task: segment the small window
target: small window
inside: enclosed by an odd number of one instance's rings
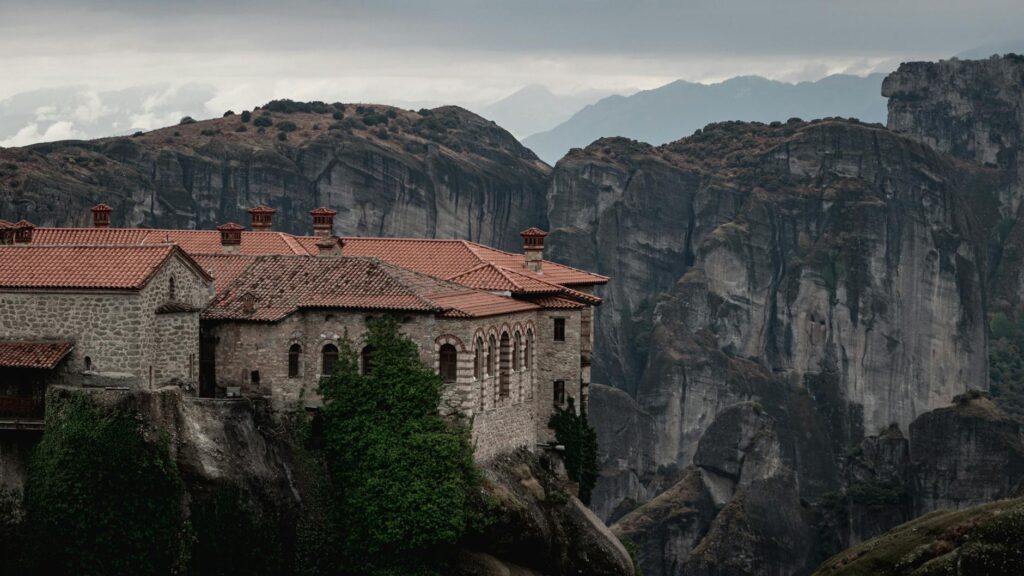
[[[487,354],[487,372],[489,376],[494,376],[496,373],[496,341],[494,336],[489,336]]]
[[[565,341],[565,318],[554,318],[554,335],[553,339],[556,341]]]
[[[503,398],[510,396],[510,362],[511,358],[510,339],[508,332],[503,332],[500,339],[500,358],[499,381],[499,396]]]
[[[176,292],[175,281],[174,277],[170,277],[168,283],[168,298],[171,302],[176,300]]]
[[[553,387],[553,401],[556,406],[561,406],[565,404],[565,382],[562,380],[555,380]]]
[[[528,370],[532,369],[532,357],[533,339],[533,335],[532,331],[528,331],[526,337],[524,353],[524,367]]]
[[[332,375],[337,365],[339,354],[339,350],[335,345],[328,343],[322,349],[322,375],[327,376]]]
[[[445,383],[451,383],[457,381],[457,349],[451,344],[446,343],[440,347],[439,354],[439,373]]]
[[[250,380],[252,385],[257,386],[260,384],[260,372],[257,370],[255,370],[250,372]]]
[[[88,370],[86,371],[92,370],[92,361],[90,357],[91,356],[85,356],[84,361],[85,370]]]
[[[362,349],[361,355],[363,374],[367,375],[372,373],[374,366],[374,357],[375,349],[371,346],[368,345]]]
[[[290,346],[288,353],[288,378],[296,378],[300,376],[300,364],[302,349],[298,342]]]
[[[476,341],[474,353],[474,378],[478,380],[482,379],[483,361],[483,341],[479,337]]]

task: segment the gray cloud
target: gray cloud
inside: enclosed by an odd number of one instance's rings
[[[248,108],[275,97],[392,103],[413,106],[450,102],[480,109],[530,84],[543,84],[561,95],[595,91],[627,93],[677,80],[714,81],[742,74],[757,74],[786,81],[809,80],[840,71],[861,74],[891,70],[902,60],[942,58],[981,46],[1024,38],[1024,4],[1018,0],[633,0],[342,0],[255,1],[205,0],[61,0],[31,3],[0,0],[0,100],[36,90],[79,86],[85,96],[157,85],[178,89],[186,85],[209,86],[201,106],[210,116],[228,108]],[[0,123],[0,141],[7,141],[23,129],[22,139],[44,134],[59,121],[55,134],[93,133],[81,120],[63,116],[41,121],[22,116],[13,134]],[[159,109],[169,114],[198,108],[193,104]]]

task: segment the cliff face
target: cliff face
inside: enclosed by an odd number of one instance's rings
[[[878,127],[827,119],[810,123],[713,125],[694,136],[659,148],[620,139],[605,139],[566,157],[555,167],[548,193],[552,256],[613,276],[598,317],[594,380],[623,385],[632,397],[595,388],[591,413],[603,440],[603,473],[593,506],[607,519],[615,520],[630,506],[650,500],[637,514],[684,486],[685,506],[670,498],[673,509],[701,510],[702,489],[687,466],[700,466],[702,439],[734,406],[755,400],[771,420],[778,467],[791,471],[772,480],[772,497],[788,520],[768,516],[762,527],[783,523],[798,532],[824,530],[832,537],[813,541],[815,550],[828,551],[906,519],[910,503],[873,523],[872,511],[842,504],[843,511],[862,518],[829,528],[828,505],[848,489],[847,450],[894,423],[904,432],[918,416],[949,404],[956,394],[987,386],[986,245],[969,203],[977,194],[979,175],[922,144]],[[632,527],[628,532],[647,543],[646,574],[676,574],[674,566],[700,571],[690,555],[717,541],[721,553],[757,519],[755,498],[737,493],[718,501],[712,517],[690,515],[685,527],[658,528]],[[801,573],[815,561],[776,550],[776,573]],[[765,543],[756,539],[743,545],[748,552]],[[650,549],[650,536],[663,539]]]
[[[637,403],[653,420],[649,466],[687,464],[709,419],[721,408],[752,396],[752,376],[810,390],[816,402],[827,402],[852,437],[898,422],[904,429],[919,413],[944,405],[968,386],[985,386],[987,369],[984,313],[985,253],[965,201],[961,178],[950,161],[924,146],[875,127],[839,121],[777,125],[731,124],[709,126],[701,134],[658,148],[620,140],[603,140],[565,158],[556,168],[549,191],[553,255],[615,277],[599,314],[595,380],[636,386]]]
[[[883,82],[882,92],[889,100],[889,128],[925,143],[954,157],[987,169],[992,173],[987,184],[994,201],[977,202],[974,208],[979,217],[988,220],[992,257],[990,261],[992,303],[994,308],[1006,310],[1021,306],[1020,292],[1024,284],[1024,226],[1021,222],[1021,206],[1024,195],[1024,92],[1024,56],[1007,55],[983,60],[960,60],[904,63]]]
[[[247,209],[262,202],[278,209],[274,228],[295,233],[310,233],[309,209],[326,204],[338,209],[334,230],[345,235],[394,235],[466,238],[506,248],[519,248],[518,230],[546,224],[544,184],[549,168],[500,127],[460,108],[446,107],[420,113],[380,106],[347,106],[338,120],[333,108],[323,113],[255,111],[247,124],[238,115],[165,128],[132,137],[62,142],[0,150],[0,215],[11,222],[24,218],[38,225],[91,226],[88,208],[102,201],[114,207],[113,226],[209,228],[231,220],[248,225]],[[254,124],[266,112],[272,125],[261,127]]]

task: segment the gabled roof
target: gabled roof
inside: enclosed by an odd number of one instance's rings
[[[539,309],[534,304],[471,289],[464,286],[398,267],[370,258],[348,257],[307,257],[266,256],[256,258],[231,284],[224,289],[204,313],[203,318],[211,320],[278,321],[301,309],[330,308],[368,310],[398,310],[424,312],[453,317],[474,317]]]
[[[524,255],[505,252],[466,240],[448,239],[344,237],[343,255],[374,257],[394,265],[442,278],[449,278],[483,290],[512,292],[517,295],[545,293],[543,286],[555,285],[564,288],[563,295],[575,298],[578,294],[572,286],[588,286],[608,283],[608,277],[548,261],[542,262],[542,273],[536,273],[526,268]],[[217,230],[181,230],[125,228],[36,228],[33,237],[33,244],[126,244],[139,245],[175,243],[191,255],[224,253],[220,234]],[[242,255],[258,256],[271,255],[318,255],[320,250],[316,244],[324,239],[316,236],[296,236],[280,232],[242,230],[238,253]],[[590,303],[600,303],[600,298],[589,296],[583,300]]]
[[[73,346],[71,342],[27,342],[15,341],[13,342],[0,342],[0,367],[11,368],[52,369],[72,350]]]
[[[151,278],[168,259],[176,255],[195,269],[198,274],[208,280],[213,279],[182,250],[173,244],[146,246],[57,246],[30,244],[0,246],[0,289],[139,289],[145,286]]]

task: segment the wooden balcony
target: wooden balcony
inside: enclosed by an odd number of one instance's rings
[[[0,395],[0,430],[42,430],[44,426],[44,408],[45,404],[43,398],[4,395]]]

